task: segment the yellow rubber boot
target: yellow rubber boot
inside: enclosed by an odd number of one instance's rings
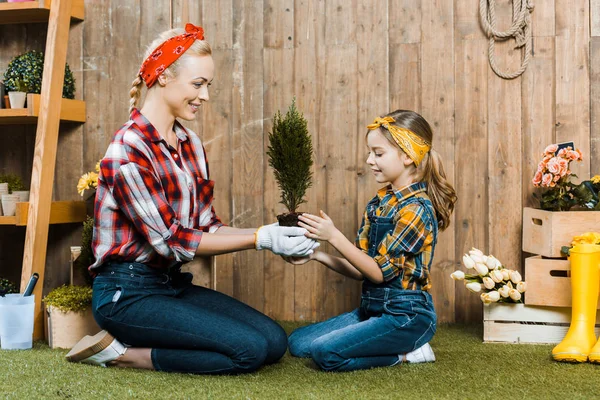
[[[572,315],[570,327],[563,341],[552,350],[552,355],[555,361],[576,362],[586,362],[596,339],[594,331],[596,316],[596,308],[598,301],[599,287],[600,245],[582,244],[573,247],[570,252],[572,300]]]

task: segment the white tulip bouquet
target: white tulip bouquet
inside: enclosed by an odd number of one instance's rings
[[[480,298],[484,305],[499,302],[505,302],[518,303],[522,302],[522,294],[526,291],[527,285],[523,280],[519,272],[505,268],[500,261],[491,255],[485,255],[478,249],[472,248],[468,253],[463,256],[462,261],[467,270],[475,273],[466,273],[460,270],[453,272],[450,276],[457,281],[463,281],[467,289],[474,293],[481,293]]]

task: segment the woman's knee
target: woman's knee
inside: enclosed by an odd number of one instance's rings
[[[270,364],[274,363],[280,360],[284,355],[287,349],[288,345],[288,338],[286,333],[284,329],[278,324],[274,322],[273,324],[274,326],[269,330],[269,334],[267,338],[268,349],[266,358],[265,363]]]
[[[234,365],[237,372],[244,373],[254,372],[264,365],[268,355],[269,343],[262,335],[257,334],[250,337],[243,343],[239,343],[239,350],[234,353],[231,357],[232,362]]]

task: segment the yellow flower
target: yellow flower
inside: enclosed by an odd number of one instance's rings
[[[600,175],[596,175],[591,178],[592,183],[596,184],[600,183]]]
[[[600,233],[596,232],[588,232],[578,236],[573,237],[572,246],[574,246],[578,244],[600,244]]]
[[[94,172],[90,172],[83,175],[82,176],[79,180],[77,187],[78,192],[82,197],[83,195],[85,190],[95,188],[97,187],[98,179],[98,174]]]
[[[95,166],[95,172],[92,171],[82,175],[77,184],[77,189],[78,193],[82,196],[84,195],[84,191],[88,189],[93,189],[97,188],[98,184],[98,178],[100,170],[100,160]]]

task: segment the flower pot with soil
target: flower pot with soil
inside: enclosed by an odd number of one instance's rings
[[[306,191],[312,184],[312,177],[313,153],[312,142],[307,127],[307,122],[302,113],[297,110],[294,99],[285,116],[278,111],[274,117],[272,130],[269,134],[269,144],[267,153],[269,160],[269,165],[273,168],[276,180],[281,193],[281,202],[289,212],[277,215],[279,226],[298,226],[298,216],[303,213],[298,211],[298,205],[307,202],[304,198]]]

